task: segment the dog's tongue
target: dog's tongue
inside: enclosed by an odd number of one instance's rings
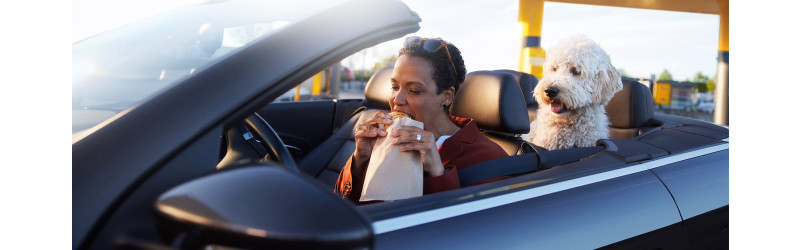
[[[563,106],[560,102],[556,101],[552,102],[550,107],[551,107],[552,112],[557,113],[557,114],[561,112],[563,107]]]

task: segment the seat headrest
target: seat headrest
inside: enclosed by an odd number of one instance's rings
[[[451,115],[460,117],[471,118],[475,120],[479,128],[503,133],[524,134],[529,132],[530,125],[524,97],[519,86],[518,82],[512,74],[498,71],[478,71],[467,74],[464,81],[457,92],[450,110]]]
[[[654,109],[653,98],[649,89],[647,86],[633,79],[622,78],[623,88],[615,94],[606,107],[607,115],[610,121],[610,127],[617,128],[634,128],[647,126],[649,122],[654,116]]]
[[[365,87],[365,98],[369,104],[371,104],[381,109],[392,109],[389,106],[389,100],[392,94],[391,85],[391,79],[393,68],[391,67],[386,67],[376,71],[368,81]]]
[[[538,83],[538,79],[533,75],[527,73],[511,70],[505,70],[496,70],[494,71],[509,73],[514,76],[518,83],[526,103],[527,107],[536,109],[538,105],[533,95],[533,91],[537,83]]]
[[[529,122],[533,122],[536,118],[537,114],[538,104],[535,99],[533,95],[533,90],[538,82],[538,79],[533,75],[527,73],[510,70],[495,70],[499,72],[504,72],[512,74],[516,79],[523,94],[528,110]]]

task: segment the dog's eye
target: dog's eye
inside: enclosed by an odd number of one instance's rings
[[[570,70],[571,73],[576,76],[580,75],[580,73],[581,73],[579,69],[575,67],[571,67]]]
[[[557,66],[553,66],[552,69],[552,71],[555,71],[553,72],[557,71],[558,67]]]

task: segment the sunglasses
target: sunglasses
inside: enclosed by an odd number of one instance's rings
[[[450,53],[446,44],[440,39],[436,39],[422,38],[418,36],[410,36],[412,37],[407,37],[404,43],[404,47],[408,47],[414,44],[421,43],[424,50],[432,54],[436,52],[442,48],[444,48],[454,75],[454,79],[457,79],[457,75],[455,65],[452,60]]]

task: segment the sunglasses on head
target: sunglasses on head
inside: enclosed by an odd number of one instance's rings
[[[421,43],[424,50],[430,53],[436,53],[439,49],[444,48],[454,75],[454,79],[457,79],[457,75],[455,65],[452,60],[450,53],[447,46],[443,40],[432,38],[422,38],[418,36],[410,36],[412,37],[407,37],[404,43],[404,47],[408,47],[414,44]]]

